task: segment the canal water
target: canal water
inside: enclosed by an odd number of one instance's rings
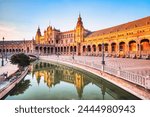
[[[95,75],[90,73],[83,70],[65,66],[60,64],[52,63],[47,63],[40,61],[35,63],[31,66],[31,70],[21,82],[4,98],[7,100],[81,100],[129,100],[127,99],[132,100],[138,99],[138,98],[129,93],[113,84]]]

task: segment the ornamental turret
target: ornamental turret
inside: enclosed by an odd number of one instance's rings
[[[36,43],[40,43],[41,32],[39,27],[38,27],[35,38],[36,42]]]

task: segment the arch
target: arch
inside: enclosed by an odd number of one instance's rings
[[[41,46],[40,49],[40,55],[42,52],[43,48]]]
[[[86,46],[83,46],[82,49],[83,52],[86,52]]]
[[[150,41],[147,39],[142,39],[140,43],[141,47],[141,51],[149,51],[150,49]]]
[[[136,41],[132,40],[129,42],[129,51],[134,52],[135,52],[137,48],[136,47]]]
[[[46,53],[46,47],[44,47],[44,53]]]
[[[67,48],[67,52],[69,52],[69,45]]]
[[[18,49],[16,49],[16,52],[18,52]]]
[[[37,47],[36,45],[35,50],[38,51],[39,49],[38,45]]]
[[[12,52],[15,52],[15,50],[14,48]]]
[[[47,49],[48,55],[50,52],[50,47],[48,47]]]
[[[76,46],[74,46],[74,52],[76,52]]]
[[[105,43],[104,45],[104,49],[107,53],[108,51],[108,43]]]
[[[91,52],[91,46],[89,44],[87,47],[87,51],[90,52]]]
[[[40,47],[40,51],[42,51],[42,47]]]
[[[9,50],[10,54],[12,51],[10,48]]]
[[[73,51],[73,47],[71,45],[70,50],[71,53]]]
[[[58,52],[60,52],[60,47],[58,47]]]
[[[6,52],[9,52],[8,48],[7,50],[6,48]]]
[[[98,50],[99,52],[102,51],[102,45],[100,44],[98,44]]]
[[[116,43],[112,42],[114,43],[111,43],[111,51],[114,52],[116,51]]]
[[[66,47],[64,47],[64,52],[66,52]]]
[[[125,52],[125,41],[124,43],[123,41],[119,43],[119,51],[121,51]]]
[[[92,45],[92,48],[93,52],[96,52],[96,45],[94,45],[96,44]]]
[[[27,47],[27,53],[31,52],[30,51],[29,47]]]
[[[58,50],[56,46],[55,48],[55,52],[57,53],[57,49]],[[48,48],[49,48],[49,47],[48,46]]]
[[[1,48],[0,51],[1,52],[2,52]]]
[[[53,55],[53,47],[51,47],[51,52]]]
[[[61,47],[61,52],[63,52],[63,47]]]

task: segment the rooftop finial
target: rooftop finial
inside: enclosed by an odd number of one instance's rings
[[[40,26],[38,24],[38,29],[40,29]]]
[[[50,23],[51,23],[49,19],[49,25],[50,27]]]
[[[79,13],[79,17],[81,17],[80,11]]]

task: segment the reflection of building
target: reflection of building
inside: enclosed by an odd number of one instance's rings
[[[40,82],[44,82],[49,88],[51,88],[58,84],[62,81],[69,83],[74,85],[78,95],[79,99],[82,99],[83,91],[85,87],[86,86],[90,83],[94,84],[95,86],[99,87],[99,91],[102,96],[102,99],[106,99],[105,98],[108,94],[115,99],[124,99],[124,97],[128,97],[128,95],[131,96],[130,94],[124,91],[120,88],[116,88],[118,87],[110,83],[109,82],[102,79],[97,76],[90,74],[87,73],[85,74],[79,71],[77,71],[71,68],[61,65],[55,65],[47,63],[40,62],[38,63],[33,65],[31,70],[34,75],[36,78],[38,85]],[[43,78],[43,80],[40,79]]]
[[[78,94],[78,95],[81,100],[83,92],[84,85],[85,87],[84,76],[83,75],[76,73],[75,76],[75,82],[74,83],[76,87]]]
[[[11,42],[7,42],[6,41],[5,46],[3,51],[12,52],[30,52],[42,54],[55,54],[70,55],[74,53],[74,54],[79,55],[86,55],[101,56],[102,50],[102,43],[104,43],[104,47],[105,53],[106,56],[121,57],[125,57],[138,58],[140,57],[145,58],[149,57],[150,53],[150,17],[147,17],[137,20],[123,24],[109,28],[92,32],[89,31],[85,29],[82,20],[81,16],[79,15],[76,25],[75,29],[69,31],[63,32],[54,28],[51,27],[53,26],[48,26],[43,35],[42,34],[40,28],[38,27],[34,41],[25,41]],[[2,52],[2,41],[0,44],[0,52]]]
[[[48,65],[45,66],[45,68],[47,68],[47,70],[45,69],[44,71],[44,66],[44,64],[43,63],[39,63],[38,65],[37,64],[32,67],[33,75],[34,73],[38,84],[40,83],[40,79],[43,78],[44,78],[44,83],[46,83],[49,88],[56,85],[57,84],[61,82],[59,81],[64,81],[68,83],[74,84],[74,85],[76,88],[78,95],[78,96],[81,100],[82,96],[83,90],[85,86],[89,83],[89,81],[85,81],[84,75],[83,75],[80,73],[74,73],[74,71],[66,68],[59,67],[55,68],[57,67],[51,67],[53,68],[48,67]],[[42,66],[40,65],[43,65],[43,66]],[[38,68],[37,66],[38,66],[39,66]],[[40,67],[41,66],[41,69]]]

